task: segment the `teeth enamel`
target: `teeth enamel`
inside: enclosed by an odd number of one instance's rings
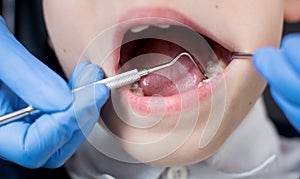
[[[144,96],[143,89],[139,87],[139,84],[138,83],[134,83],[130,86],[130,90],[135,94],[139,96]]]
[[[217,62],[209,61],[207,64],[206,70],[206,74],[208,78],[211,78],[216,76],[223,71],[222,65],[219,61]]]
[[[141,26],[135,27],[130,29],[131,32],[136,33],[140,32],[149,28],[149,25],[144,25],[146,26]]]
[[[169,27],[172,25],[167,24],[165,25],[159,25],[157,26],[163,29],[171,28]]]
[[[199,87],[203,86],[204,84],[209,82],[211,81],[217,76],[225,69],[226,65],[223,61],[213,62],[214,61],[210,61],[207,63],[206,72],[206,77],[207,75],[208,79],[206,79],[199,83],[198,86]]]

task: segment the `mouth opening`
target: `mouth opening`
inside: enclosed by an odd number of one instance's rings
[[[201,86],[210,81],[221,72],[230,63],[231,55],[230,51],[211,39],[187,27],[174,25],[159,25],[155,26],[145,25],[143,26],[135,27],[128,30],[123,37],[120,53],[119,67],[126,65],[131,69],[135,68],[142,69],[151,66],[156,66],[172,59],[180,53],[185,51],[191,54],[197,61],[198,67],[194,64],[186,57],[180,58],[174,66],[162,70],[158,73],[154,73],[142,78],[141,80],[131,85],[131,91],[138,96],[163,96],[165,97],[175,95]],[[160,54],[171,58],[163,59],[158,56],[152,54]]]

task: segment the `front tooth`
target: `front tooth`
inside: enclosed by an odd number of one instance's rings
[[[163,29],[171,28],[169,27],[172,25],[167,24],[165,25],[159,25],[157,26]]]
[[[136,33],[140,32],[149,28],[149,25],[144,25],[146,26],[141,26],[135,27],[130,29],[131,32]]]

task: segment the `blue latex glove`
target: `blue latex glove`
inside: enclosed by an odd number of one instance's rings
[[[29,104],[43,113],[35,116],[30,116],[18,121],[13,122],[0,126],[0,157],[26,167],[31,168],[44,167],[53,168],[61,166],[76,150],[85,139],[92,129],[98,118],[100,109],[107,99],[109,94],[108,88],[104,85],[91,86],[78,92],[73,95],[68,85],[64,80],[29,53],[14,37],[8,30],[2,18],[0,16],[0,115],[12,112]],[[70,86],[77,87],[103,78],[103,73],[97,65],[86,62],[79,64],[73,73],[70,82]]]
[[[300,34],[294,34],[285,37],[282,42],[282,49],[277,49],[270,47],[263,48],[258,50],[254,55],[253,61],[255,66],[260,74],[267,80],[270,86],[270,90],[272,95],[274,99],[284,112],[287,117],[295,128],[300,132]]]

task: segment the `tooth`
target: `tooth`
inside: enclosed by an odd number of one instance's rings
[[[210,79],[206,79],[202,81],[198,84],[198,88],[202,86],[207,83],[211,82],[217,75],[215,75],[210,77],[208,78]]]
[[[133,93],[139,96],[144,96],[143,89],[139,87],[138,83],[135,83],[131,85],[130,88]]]
[[[144,96],[143,89],[141,88],[133,90],[132,91],[133,93],[139,96]]]
[[[227,65],[225,64],[223,60],[222,60],[218,63],[220,63],[220,67],[222,68],[223,71],[225,69]]]
[[[131,32],[136,33],[140,32],[149,28],[149,25],[144,25],[146,26],[141,26],[135,27],[130,29]]]
[[[208,83],[214,79],[216,77],[225,69],[226,65],[224,62],[220,62],[208,61],[206,69],[206,76],[209,78],[202,81],[198,84],[198,87],[200,87],[207,83]]]
[[[163,29],[171,28],[169,27],[172,25],[166,24],[164,25],[159,25],[157,26]]]
[[[198,89],[199,88],[204,85],[204,82],[200,82],[198,85]]]
[[[133,83],[130,87],[130,89],[134,91],[135,89],[136,91],[139,87],[139,84],[137,82]]]
[[[211,76],[217,75],[223,71],[222,64],[220,62],[216,62],[210,61],[207,63],[206,72],[209,78]]]

